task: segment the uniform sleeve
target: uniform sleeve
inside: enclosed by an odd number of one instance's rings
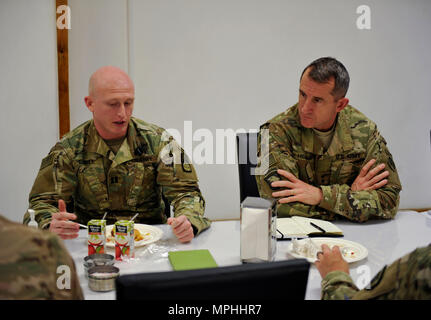
[[[427,300],[431,299],[431,244],[426,247],[418,248],[398,259],[388,266],[386,266],[379,271],[365,288],[361,290],[357,288],[350,276],[343,272],[339,271],[334,271],[327,274],[322,280],[321,284],[322,288],[321,295],[322,299],[327,300],[344,300],[348,299],[357,300],[382,299],[395,300]]]
[[[273,199],[272,193],[278,190],[278,188],[271,188],[271,183],[283,179],[276,173],[279,168],[287,171],[299,178],[299,169],[297,160],[292,155],[292,150],[291,143],[281,127],[276,124],[266,124],[262,126],[258,136],[258,169],[256,172],[256,180],[260,196],[267,199]],[[304,204],[299,202],[284,204],[277,203],[276,208],[278,217],[292,216],[296,215],[310,217],[320,218],[328,220],[332,220],[335,214],[317,206]]]
[[[392,156],[387,147],[386,142],[377,129],[373,129],[367,148],[367,156],[363,163],[364,165],[372,159],[376,159],[377,164],[385,163],[385,167],[382,172],[385,170],[389,171],[388,182],[385,186],[376,190],[368,191],[352,191],[349,185],[339,185],[321,186],[323,197],[319,206],[330,211],[332,211],[349,219],[362,222],[374,217],[385,219],[390,219],[394,218],[397,212],[399,203],[399,194],[401,190],[401,185],[395,165],[393,161]]]
[[[351,277],[347,273],[340,271],[334,271],[329,273],[322,279],[321,284],[321,300],[350,300],[359,290],[353,281]]]
[[[48,155],[42,160],[40,168],[30,193],[29,198],[29,207],[35,211],[35,218],[40,228],[44,229],[48,228],[52,218],[52,214],[58,211],[58,200],[63,199],[69,209],[72,202],[72,197],[77,183],[77,179],[73,164],[69,156],[64,148],[58,144],[53,147]],[[23,223],[28,224],[30,217],[27,211],[24,216]]]
[[[0,255],[1,264],[0,283],[0,299],[39,300],[80,300],[84,298],[77,273],[75,263],[60,238],[50,232],[38,230],[10,222],[6,222],[7,226],[3,230],[0,240],[5,246]]]
[[[301,203],[277,204],[277,213],[282,216],[298,215],[321,218],[331,220],[338,214],[352,220],[362,222],[374,217],[389,219],[394,217],[398,208],[401,186],[397,172],[391,155],[382,136],[375,129],[367,147],[367,156],[364,164],[374,158],[380,163],[385,163],[385,170],[389,171],[388,183],[379,190],[353,192],[348,184],[337,185],[319,186],[322,190],[323,195],[321,203],[315,206],[308,205]],[[290,172],[299,178],[298,162],[292,155],[291,144],[281,130],[276,124],[271,124],[262,127],[259,135],[258,156],[259,165],[268,164],[268,169],[265,174],[255,177],[261,197],[272,198],[272,194],[275,190],[270,187],[270,183],[282,179],[277,174],[277,169],[283,169]],[[263,143],[260,138],[265,133],[268,137],[269,145],[268,152],[264,152]]]
[[[388,266],[386,266],[374,277],[366,288],[356,293],[351,299],[356,300],[381,299],[394,300],[431,300],[431,244],[426,247],[418,248],[395,261]]]
[[[210,226],[210,220],[204,217],[205,205],[205,201],[199,188],[197,175],[195,169],[180,146],[172,138],[169,143],[164,145],[160,153],[157,170],[157,182],[162,188],[163,194],[173,206],[175,218],[184,214],[189,220],[194,228],[195,236]]]
[[[61,239],[60,239],[55,235],[51,235],[51,241],[50,239],[52,249],[53,259],[56,263],[56,276],[57,280],[56,283],[57,289],[53,298],[57,300],[83,300],[84,296],[80,284],[75,264],[73,259],[70,255],[67,249],[64,245]],[[64,286],[64,288],[58,288],[58,282],[62,283]],[[63,279],[59,278],[64,275]],[[64,280],[63,284],[61,280]]]

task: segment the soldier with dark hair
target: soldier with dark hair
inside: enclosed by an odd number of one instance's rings
[[[431,300],[431,245],[417,249],[402,257],[380,271],[363,290],[359,290],[350,276],[348,263],[343,259],[339,248],[335,246],[331,249],[326,245],[322,245],[322,251],[317,254],[318,259],[315,264],[322,277],[321,288],[321,298],[325,300],[358,300],[379,299],[402,300]]]
[[[394,162],[384,139],[379,132],[375,123],[350,105],[346,95],[349,85],[349,75],[343,64],[333,58],[327,57],[315,60],[304,69],[300,81],[298,103],[261,126],[258,142],[258,165],[263,168],[268,164],[266,172],[255,177],[261,197],[266,198],[278,198],[277,213],[279,217],[298,215],[329,220],[342,216],[350,220],[363,222],[371,218],[391,219],[396,215],[399,203],[399,196],[401,185]]]
[[[165,130],[153,124],[132,117],[134,102],[134,84],[127,74],[119,68],[109,66],[98,69],[91,77],[89,83],[89,94],[85,99],[86,106],[93,113],[93,119],[84,123],[65,135],[51,150],[42,161],[40,169],[29,196],[30,208],[35,210],[36,221],[41,229],[48,229],[66,239],[77,238],[79,225],[71,220],[85,224],[91,219],[100,219],[108,211],[107,223],[112,223],[120,219],[130,219],[138,212],[135,222],[151,224],[166,223],[171,225],[174,233],[181,242],[188,242],[195,236],[210,226],[210,221],[204,217],[205,202],[198,185],[198,179],[193,165],[188,162],[183,150]],[[167,219],[165,212],[165,197],[174,208],[174,218]],[[24,223],[29,223],[29,213],[24,215]]]

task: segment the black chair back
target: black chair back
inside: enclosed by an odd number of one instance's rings
[[[306,259],[294,259],[281,261],[218,267],[205,269],[165,272],[158,272],[124,275],[120,275],[116,280],[116,300],[122,300],[170,301],[199,300],[241,300],[245,301],[276,300],[304,300],[306,291],[310,264]]]
[[[258,133],[238,133],[236,137],[237,145],[237,152],[238,164],[239,176],[240,198],[240,204],[247,196],[254,197],[260,197],[257,185],[255,178],[255,175],[253,175],[251,170],[257,166],[257,137]]]

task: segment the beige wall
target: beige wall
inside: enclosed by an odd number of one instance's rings
[[[131,0],[133,7],[131,24],[134,61],[133,61],[138,103],[136,114],[143,118],[168,128],[182,129],[184,120],[193,121],[193,129],[209,128],[215,137],[216,129],[258,128],[262,123],[297,102],[299,76],[305,66],[318,57],[329,55],[340,59],[350,71],[351,84],[348,94],[351,103],[374,121],[387,141],[400,175],[403,187],[400,204],[402,208],[430,208],[431,154],[429,131],[431,127],[431,108],[427,97],[431,82],[431,44],[428,40],[431,27],[431,2],[424,0],[406,1],[402,0],[360,1],[328,0],[324,1],[246,0],[179,0],[151,1]],[[208,216],[220,218],[239,217],[239,198],[237,165],[197,165],[203,193],[207,200]],[[357,7],[367,3],[371,10],[371,30],[357,29]]]
[[[26,0],[1,0],[0,5],[0,103],[1,107],[0,126],[0,148],[1,152],[0,163],[0,213],[13,221],[21,221],[28,206],[28,195],[41,162],[57,140],[59,135],[58,122],[57,65],[56,54],[55,1],[51,0],[30,1]]]
[[[86,107],[84,103],[84,97],[88,92],[88,80],[91,74],[98,68],[105,65],[113,65],[128,71],[127,0],[69,0],[69,4],[72,14],[72,28],[69,33],[69,50],[70,106],[70,116],[71,128],[74,128],[91,117],[91,114]]]
[[[242,0],[69,0],[72,28],[69,34],[71,128],[92,117],[83,102],[90,74],[100,66],[110,64],[128,70],[135,82],[137,94],[135,116],[164,127],[183,131],[184,121],[192,121],[193,129],[207,128],[216,136],[216,129],[257,129],[260,124],[296,102],[299,75],[306,64],[319,56],[331,55],[340,59],[349,69],[352,79],[349,94],[351,104],[357,107],[377,123],[393,154],[402,181],[401,208],[431,207],[428,184],[431,179],[431,157],[429,135],[431,112],[428,99],[431,69],[429,58],[431,51],[428,33],[431,28],[431,2],[423,0],[409,2],[400,0],[370,1],[372,23],[371,30],[358,30],[356,26],[356,9],[363,1],[330,0],[326,1]],[[0,198],[0,212],[19,222],[27,206],[27,196],[41,161],[58,138],[58,129],[55,22],[55,0],[1,0],[0,5],[0,59],[2,74],[0,85],[0,96],[2,108],[0,146],[6,156],[1,157]],[[207,216],[213,219],[238,218],[239,214],[238,170],[236,164],[196,165],[202,191],[207,201]]]

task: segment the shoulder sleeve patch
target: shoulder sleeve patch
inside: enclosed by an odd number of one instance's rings
[[[41,170],[51,165],[52,165],[54,159],[54,155],[55,154],[51,153],[43,159],[41,163],[40,169],[38,170]]]
[[[184,173],[185,172],[189,173],[193,171],[191,166],[191,162],[187,155],[183,152],[181,154],[181,162]]]

